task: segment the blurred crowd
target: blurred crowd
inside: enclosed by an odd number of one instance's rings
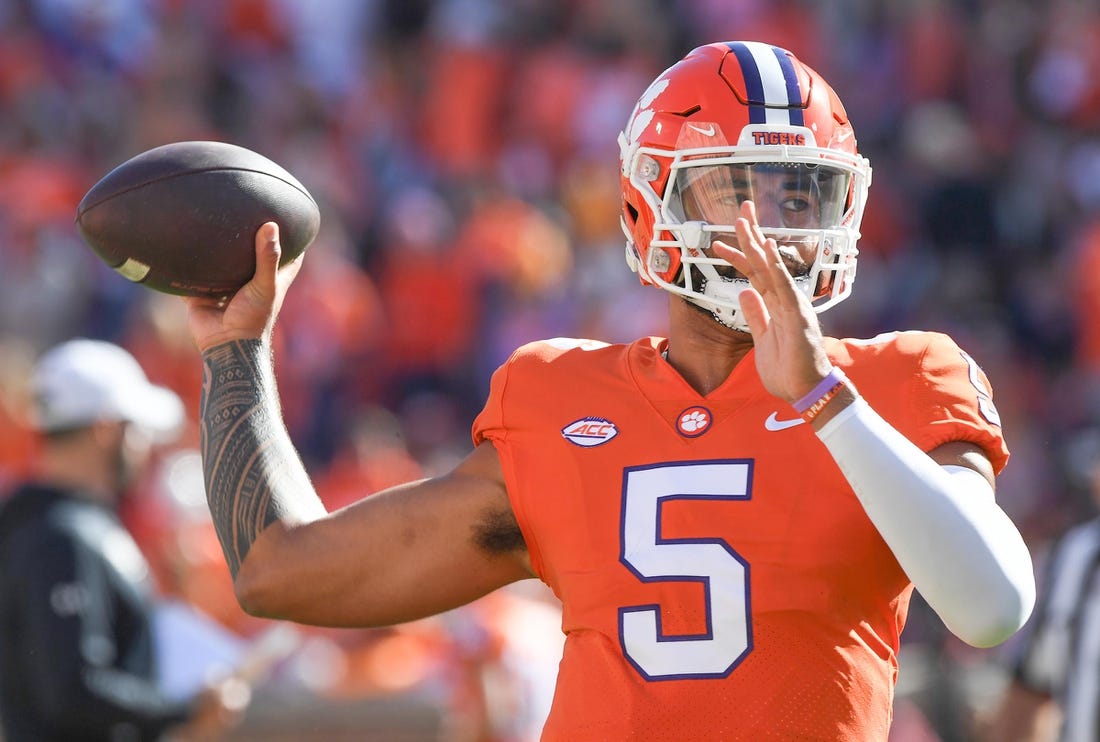
[[[387,0],[0,0],[0,488],[24,472],[35,444],[21,423],[27,368],[39,352],[63,338],[86,336],[116,341],[136,354],[154,382],[172,386],[197,411],[201,372],[179,299],[133,286],[102,264],[81,241],[73,222],[78,200],[107,170],[142,151],[174,140],[217,139],[255,149],[295,173],[322,206],[322,227],[279,321],[276,360],[287,423],[324,500],[332,508],[397,482],[443,471],[470,448],[469,423],[481,405],[492,370],[521,342],[559,335],[621,341],[664,332],[665,294],[641,287],[623,263],[615,137],[647,82],[692,47],[715,40],[758,39],[790,48],[827,78],[843,100],[874,171],[854,297],[823,317],[827,333],[844,337],[907,328],[950,332],[990,374],[1012,453],[998,495],[1039,555],[1056,535],[1093,512],[1072,442],[1100,422],[1100,11],[1088,0]],[[450,618],[385,632],[322,632],[296,680],[319,695],[351,697],[435,686],[436,698],[485,739],[521,740],[530,732],[485,717],[520,704],[500,689],[534,688],[533,714],[546,699],[536,660],[508,663],[533,647],[516,612],[554,609],[540,592],[508,593]],[[193,469],[198,425],[193,418],[185,440],[131,502],[129,521],[160,567],[162,584],[244,636],[261,629],[236,608]],[[906,642],[933,646],[926,666],[992,664],[953,645],[916,609]],[[967,725],[927,698],[919,700],[943,739]],[[511,673],[525,683],[489,682]]]

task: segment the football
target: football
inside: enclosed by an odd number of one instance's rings
[[[279,224],[284,265],[302,253],[318,235],[321,214],[313,197],[297,179],[273,161],[244,147],[216,141],[185,141],[163,145],[144,152],[113,168],[86,193],[77,208],[76,223],[82,238],[106,264],[131,281],[162,292],[181,295],[227,298],[251,278],[255,269],[255,233],[264,222],[273,221]]]

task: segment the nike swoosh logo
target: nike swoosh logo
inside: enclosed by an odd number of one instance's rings
[[[781,431],[796,426],[805,422],[801,417],[790,419],[779,420],[777,417],[777,412],[772,412],[765,421],[764,426],[769,431]]]
[[[699,133],[709,137],[715,135],[715,128],[713,124],[710,125],[705,129],[699,126],[692,124],[688,124],[688,126]]]

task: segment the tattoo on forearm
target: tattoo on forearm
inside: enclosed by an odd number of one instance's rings
[[[307,492],[312,492],[281,420],[273,372],[267,346],[257,339],[226,343],[208,350],[203,355],[203,382],[200,409],[200,437],[208,504],[231,574],[235,577],[253,542],[266,527],[289,511],[299,485],[305,480]]]

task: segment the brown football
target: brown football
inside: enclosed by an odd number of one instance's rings
[[[128,279],[159,291],[180,295],[228,297],[251,278],[255,269],[254,237],[257,229],[268,220],[279,224],[283,264],[305,251],[316,236],[321,222],[318,206],[306,188],[292,175],[270,159],[248,149],[223,142],[187,141],[163,145],[139,154],[114,168],[90,189],[78,205],[76,223],[83,238],[107,264]]]

